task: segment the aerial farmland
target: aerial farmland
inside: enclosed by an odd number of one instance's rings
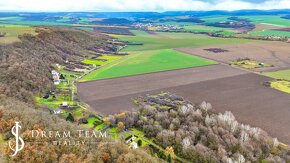
[[[0,67],[2,79],[0,83],[0,152],[4,151],[5,160],[30,161],[26,155],[38,156],[39,151],[45,151],[49,156],[39,159],[43,162],[87,162],[239,162],[285,162],[290,161],[290,54],[290,12],[286,10],[268,11],[243,10],[228,12],[221,11],[189,12],[104,12],[0,13]],[[61,144],[57,137],[46,137],[43,141],[26,135],[32,129],[38,131],[61,130],[78,131],[99,132],[107,137],[96,138],[88,136],[78,140],[82,145],[69,146]],[[13,158],[9,154],[8,144],[13,138],[10,132],[15,119],[23,123],[24,141],[30,141],[21,156]],[[39,144],[30,143],[37,140]]]

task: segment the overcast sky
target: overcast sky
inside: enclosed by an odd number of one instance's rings
[[[56,11],[104,11],[108,12],[119,11],[171,11],[194,10],[228,10],[251,9],[290,9],[290,0],[0,0],[0,11],[47,11],[51,12]]]

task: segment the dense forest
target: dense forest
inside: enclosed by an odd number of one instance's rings
[[[66,61],[73,62],[78,62],[90,53],[102,50],[113,51],[115,46],[106,42],[111,38],[98,33],[92,32],[61,28],[37,28],[38,35],[34,36],[26,34],[20,37],[21,42],[7,45],[0,45],[0,90],[0,95],[4,95],[10,97],[14,97],[25,102],[32,102],[33,94],[39,91],[48,90],[46,89],[52,86],[50,73],[56,63],[62,64]]]
[[[140,149],[136,150],[131,150],[127,145],[109,138],[102,138],[96,139],[94,138],[86,139],[86,141],[94,141],[99,143],[91,143],[81,146],[60,146],[51,144],[52,138],[46,138],[42,139],[35,137],[34,138],[28,133],[32,130],[43,131],[69,131],[86,130],[86,129],[52,115],[47,111],[36,109],[34,108],[33,99],[35,93],[46,90],[52,87],[51,75],[50,74],[56,63],[63,64],[68,60],[70,63],[78,62],[88,54],[98,51],[114,51],[116,47],[112,44],[106,43],[112,38],[95,32],[91,32],[66,28],[43,28],[37,28],[37,36],[27,35],[19,36],[21,42],[5,45],[0,45],[0,120],[0,162],[63,162],[61,163],[87,162],[161,162],[147,152]],[[15,157],[9,156],[12,152],[8,146],[8,143],[3,143],[1,139],[3,136],[4,142],[13,141],[14,137],[11,133],[11,128],[15,125],[15,121],[20,121],[25,142],[25,150]]]

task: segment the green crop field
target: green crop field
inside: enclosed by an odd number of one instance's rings
[[[290,37],[290,32],[285,31],[269,30],[265,30],[263,31],[255,32],[251,32],[249,33],[253,35],[264,36],[275,36],[286,37],[284,36]]]
[[[176,48],[187,47],[194,47],[205,46],[218,45],[231,44],[238,43],[249,42],[250,40],[235,38],[217,38],[211,37],[204,35],[200,35],[185,33],[168,33],[157,32],[156,35],[152,35],[148,34],[146,35],[126,36],[122,35],[116,36],[114,36],[123,41],[128,41],[132,43],[144,44],[142,45],[132,45],[128,46],[121,51],[137,51],[149,50],[166,49]]]
[[[194,26],[186,26],[182,27],[186,30],[188,30],[198,32],[212,32],[223,31],[234,30],[230,28],[213,27],[209,26],[194,25],[192,25]]]
[[[274,16],[270,15],[268,16],[242,16],[239,18],[245,18],[249,19],[252,23],[257,24],[261,24],[261,23],[274,25],[281,26],[290,26],[290,21],[286,19],[281,18],[281,16]]]
[[[203,17],[202,20],[208,23],[217,22],[230,21],[228,18],[230,16],[216,16],[218,15],[214,16]]]
[[[82,78],[81,81],[86,81],[111,78],[141,74],[155,72],[193,67],[210,65],[213,64],[217,64],[217,62],[190,55],[173,50],[169,49],[165,49],[163,50],[143,51],[139,52],[135,52],[125,57],[121,58],[106,65],[97,70],[90,73]]]
[[[236,29],[228,28],[214,27],[210,26],[194,25],[192,26],[183,26],[184,30],[196,32],[206,32],[217,33],[225,35],[231,35],[236,33],[238,32],[234,30]]]
[[[168,21],[164,22],[157,22],[153,24],[164,25],[193,25],[198,23],[190,22],[181,22],[171,21]]]
[[[277,79],[279,79],[290,80],[290,69],[288,70],[284,70],[272,72],[269,72],[263,73],[263,75]]]

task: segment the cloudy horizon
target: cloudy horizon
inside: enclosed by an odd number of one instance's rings
[[[166,11],[198,11],[221,10],[226,10],[231,11],[235,10],[252,9],[266,10],[277,9],[290,9],[290,0],[203,0],[168,0],[164,1],[160,0],[98,0],[51,0],[0,0],[0,11],[17,11],[24,12],[22,11],[33,12],[79,12],[83,11],[92,12],[105,12],[140,11],[155,11],[159,12]]]

